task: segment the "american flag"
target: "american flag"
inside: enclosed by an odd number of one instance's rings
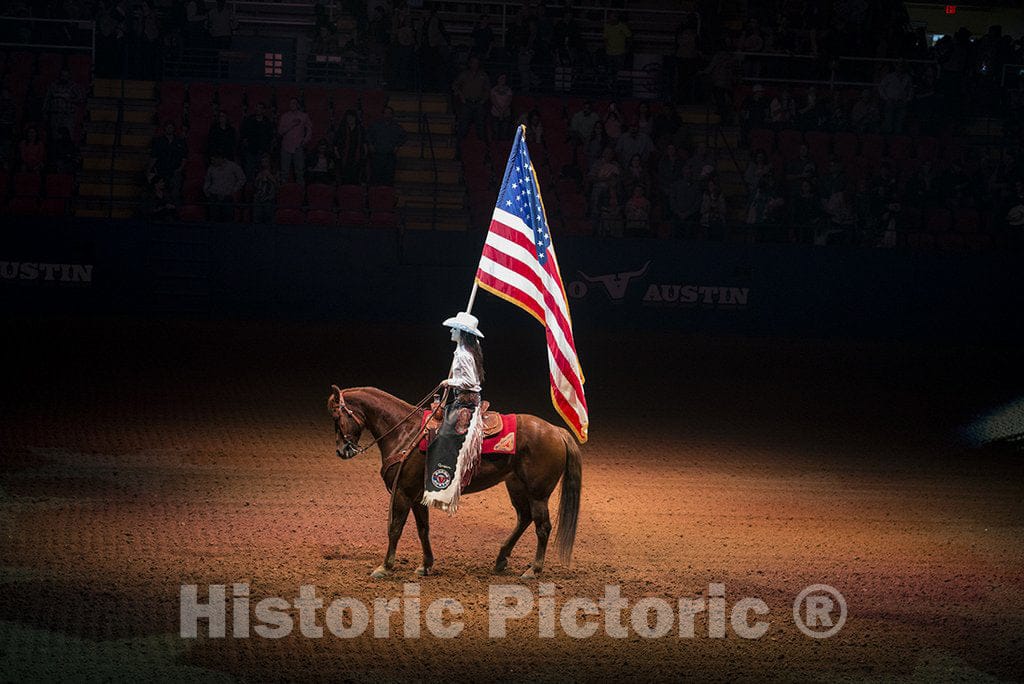
[[[583,389],[584,379],[576,352],[567,300],[537,180],[524,137],[525,127],[520,125],[512,147],[475,280],[480,287],[522,308],[545,326],[552,402],[557,411],[571,428],[580,442],[587,441],[589,423],[587,406]]]

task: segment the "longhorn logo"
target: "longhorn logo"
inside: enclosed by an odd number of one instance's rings
[[[599,283],[603,285],[609,297],[613,300],[620,300],[624,298],[629,282],[633,279],[645,275],[651,261],[647,261],[639,270],[633,271],[608,274],[592,277],[581,271],[579,273],[583,279],[590,283]]]

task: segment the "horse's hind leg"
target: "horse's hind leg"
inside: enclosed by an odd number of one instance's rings
[[[379,579],[388,576],[393,569],[397,546],[407,519],[411,505],[411,499],[399,488],[393,495],[388,527],[389,543],[384,563],[378,567],[371,573],[371,577]]]
[[[537,545],[535,558],[533,563],[521,577],[528,579],[534,578],[542,572],[547,545],[551,527],[548,506],[548,497],[541,499],[530,499],[530,510],[535,525],[537,537]]]
[[[420,576],[430,575],[434,561],[429,536],[429,509],[421,503],[418,502],[413,504],[412,509],[417,526],[417,530],[423,552],[423,561],[421,566],[416,569],[416,574]]]
[[[515,528],[501,547],[494,569],[496,573],[503,572],[507,566],[508,558],[519,539],[532,520],[530,508],[530,501],[524,485],[514,476],[506,480],[506,487],[517,515],[517,522]]]

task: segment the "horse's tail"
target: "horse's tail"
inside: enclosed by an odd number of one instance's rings
[[[555,541],[559,556],[567,566],[571,563],[574,543],[579,515],[582,473],[582,459],[580,449],[574,438],[566,431],[562,430],[566,453],[566,462],[561,487],[558,524]]]

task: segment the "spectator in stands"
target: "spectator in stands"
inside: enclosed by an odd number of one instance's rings
[[[177,207],[167,188],[167,180],[158,175],[152,181],[143,197],[139,210],[140,218],[157,221],[174,219]]]
[[[629,236],[643,237],[649,235],[651,208],[651,201],[647,198],[645,188],[640,185],[635,185],[625,206],[626,231]]]
[[[618,73],[626,67],[627,56],[630,52],[632,39],[632,32],[624,20],[621,12],[615,11],[610,13],[608,21],[604,25],[603,34],[605,55],[610,77],[609,82],[613,87],[618,83]]]
[[[25,130],[24,136],[19,145],[19,166],[22,171],[42,172],[46,161],[46,149],[44,144],[35,125],[28,125]]]
[[[924,207],[938,200],[937,178],[931,160],[923,160],[907,181],[905,193],[905,198],[908,204],[915,207]]]
[[[596,232],[598,236],[607,237],[622,237],[624,232],[624,210],[620,183],[614,182],[601,185],[596,192],[596,204],[598,223]]]
[[[658,160],[656,177],[658,190],[663,196],[668,196],[672,186],[676,179],[681,176],[684,166],[684,161],[679,154],[676,145],[672,143],[668,143]]]
[[[634,187],[641,186],[644,190],[645,196],[649,196],[652,190],[653,183],[651,175],[639,154],[634,154],[631,158],[622,175],[622,180],[624,192],[627,197],[632,197]]]
[[[489,124],[490,132],[494,139],[505,140],[511,135],[512,113],[511,107],[513,94],[507,82],[507,75],[503,73],[498,75],[496,84],[490,90],[490,111]]]
[[[810,158],[808,145],[801,143],[798,149],[798,155],[786,163],[785,169],[787,186],[791,193],[795,193],[799,190],[801,182],[806,179],[812,179],[816,176],[817,170],[814,161]]]
[[[336,160],[333,150],[326,140],[321,140],[318,144],[312,156],[306,172],[306,176],[311,183],[330,184],[334,184],[337,175]]]
[[[480,66],[479,57],[471,56],[467,67],[455,81],[453,88],[458,106],[458,138],[463,138],[468,132],[471,125],[475,124],[478,138],[482,140],[486,140],[485,123],[485,106],[489,99],[490,93],[490,86],[489,79],[486,73]]]
[[[56,137],[49,143],[49,166],[55,173],[75,174],[81,165],[81,157],[78,147],[72,139],[70,132],[67,127],[61,127],[57,132]]]
[[[600,120],[600,116],[593,109],[593,102],[590,100],[586,100],[581,109],[573,114],[570,120],[568,131],[570,138],[578,145],[586,144],[590,139],[594,128]]]
[[[54,135],[60,128],[65,127],[70,131],[75,128],[76,118],[76,110],[83,100],[82,94],[79,88],[71,79],[70,71],[66,69],[61,69],[57,80],[48,87],[44,100],[43,109],[50,136]]]
[[[487,14],[482,14],[474,27],[471,35],[472,43],[472,54],[482,59],[488,59],[490,58],[494,40],[494,33],[490,25],[490,20]]]
[[[253,181],[253,222],[257,224],[267,224],[273,221],[277,194],[280,184],[278,175],[274,168],[270,153],[264,153],[259,159],[259,168]]]
[[[783,87],[771,101],[769,107],[770,122],[777,128],[787,128],[794,124],[796,116],[796,105],[794,100],[788,87]]]
[[[752,91],[752,96],[745,101],[740,117],[741,141],[746,145],[749,141],[749,132],[752,130],[765,128],[770,125],[770,116],[769,103],[765,95],[765,87],[760,84],[754,84]]]
[[[659,113],[655,115],[652,127],[651,137],[656,146],[660,147],[670,143],[679,148],[684,146],[686,142],[686,135],[682,118],[675,104],[668,101]]]
[[[235,130],[230,121],[226,112],[222,110],[217,113],[216,118],[209,131],[207,142],[207,155],[211,158],[215,156],[220,156],[231,160],[235,159],[235,154],[237,143],[237,138]]]
[[[305,161],[304,156],[304,147],[312,137],[312,124],[308,114],[302,111],[297,98],[291,98],[289,102],[289,110],[283,113],[280,118],[277,131],[280,138],[281,162],[281,176],[283,181],[287,182],[291,171],[294,167],[296,183],[304,184]]]
[[[650,112],[650,105],[646,102],[641,102],[638,106],[638,111],[635,123],[637,131],[646,135],[650,140],[653,132],[653,118]]]
[[[906,62],[900,61],[893,70],[882,78],[878,87],[878,92],[883,104],[883,110],[882,133],[897,134],[902,133],[908,106],[913,98],[914,92],[913,82]]]
[[[771,241],[775,236],[768,230],[768,226],[775,226],[782,222],[785,201],[772,174],[767,174],[760,179],[750,199],[746,219],[747,226],[756,226],[762,238]],[[747,234],[752,238],[754,234]]]
[[[366,178],[367,152],[367,138],[366,133],[358,120],[355,110],[349,109],[344,114],[343,120],[337,130],[334,145],[334,152],[337,160],[338,180],[341,184],[358,184],[364,182]]]
[[[431,4],[423,31],[422,45],[421,52],[426,85],[432,88],[440,89],[442,83],[446,84],[450,77],[448,69],[451,43],[447,30],[438,12],[436,4]]]
[[[636,123],[631,122],[624,133],[619,137],[616,143],[616,150],[621,166],[626,167],[634,156],[639,156],[642,162],[646,163],[653,149],[653,144],[648,135],[638,130]]]
[[[606,147],[600,158],[591,165],[586,179],[585,188],[589,194],[591,216],[597,216],[599,203],[603,193],[611,186],[618,188],[621,173],[621,169],[615,157],[614,148]]]
[[[798,128],[805,130],[820,130],[827,119],[827,110],[822,101],[818,99],[816,88],[812,85],[805,92],[802,102],[797,109],[795,119],[795,123]]]
[[[209,35],[207,28],[207,14],[204,0],[189,0],[186,4],[186,24],[185,42],[187,47],[203,47],[208,43]]]
[[[528,145],[532,145],[535,149],[542,146],[544,142],[544,127],[539,110],[535,108],[522,115],[518,123],[526,126],[525,139]]]
[[[695,90],[696,76],[699,70],[700,59],[698,27],[698,22],[695,14],[687,14],[676,29],[674,54],[675,58],[675,95],[681,101],[687,103],[692,102],[696,95]]]
[[[207,16],[208,31],[213,47],[224,50],[230,49],[234,32],[237,27],[237,20],[232,6],[228,5],[227,0],[216,0],[215,6],[208,11]]]
[[[246,180],[244,173],[238,164],[218,155],[213,157],[207,171],[203,187],[204,193],[209,202],[208,216],[211,221],[220,222],[231,222],[234,218],[233,204],[235,195],[241,191],[245,184]]]
[[[587,141],[585,149],[585,159],[581,160],[581,164],[585,163],[584,168],[589,170],[595,162],[599,160],[604,153],[604,150],[609,147],[613,147],[613,142],[607,135],[605,128],[602,124],[594,127],[589,140]]]
[[[702,142],[696,145],[693,152],[684,163],[690,170],[693,177],[704,179],[715,170],[717,163],[714,152],[704,143]]]
[[[838,156],[832,155],[829,160],[828,166],[824,174],[820,179],[819,185],[822,199],[829,199],[833,194],[842,190],[848,186],[848,182],[844,168]]]
[[[706,185],[701,197],[700,212],[700,223],[703,232],[706,237],[713,240],[724,240],[727,211],[726,200],[716,179],[713,174],[707,181]]]
[[[672,184],[669,194],[669,204],[674,226],[674,231],[677,236],[693,237],[697,234],[692,228],[699,216],[702,204],[702,188],[695,180],[689,167],[684,166],[681,174]]]
[[[848,115],[843,105],[840,95],[837,93],[833,95],[829,104],[829,112],[825,124],[826,128],[834,132],[847,131],[851,129],[851,123]]]
[[[267,113],[265,102],[255,102],[254,111],[243,119],[240,130],[240,147],[245,171],[248,177],[253,177],[260,159],[271,151],[274,141],[275,132],[274,125]]]
[[[14,138],[14,134],[17,112],[17,108],[8,83],[4,78],[0,91],[0,163],[5,162],[8,156],[9,148]]]
[[[878,131],[881,119],[877,101],[874,94],[871,89],[865,89],[861,91],[861,96],[853,106],[849,119],[851,125],[856,132],[861,133]]]
[[[610,103],[603,124],[605,132],[612,144],[617,143],[619,137],[621,136],[623,127],[622,122],[622,116],[616,103]]]
[[[172,197],[180,197],[182,182],[182,177],[187,153],[184,139],[176,134],[176,128],[173,122],[169,121],[164,124],[163,134],[154,138],[151,147],[151,173],[166,178]]]
[[[394,12],[393,19],[394,25],[391,56],[392,70],[392,82],[397,89],[408,90],[415,84],[415,78],[420,72],[415,56],[417,48],[417,35],[407,8],[399,8]]]
[[[729,37],[723,39],[721,48],[714,54],[708,65],[702,73],[706,75],[709,81],[712,93],[712,98],[721,121],[726,125],[730,125],[734,118],[733,104],[735,88],[741,76],[741,61],[735,54]]]
[[[824,205],[824,210],[828,218],[827,224],[815,234],[814,244],[819,245],[833,244],[840,241],[856,227],[856,221],[851,194],[848,188],[844,188],[831,195]]]
[[[798,242],[808,244],[813,242],[814,236],[821,227],[824,217],[823,202],[810,179],[803,179],[800,184],[800,188],[789,204],[789,216],[791,224],[795,227],[795,237]]]
[[[373,183],[383,185],[392,185],[394,181],[398,149],[406,143],[407,133],[395,119],[393,109],[385,105],[383,112],[383,117],[374,123],[369,129],[367,135],[367,140],[369,144],[372,178]]]
[[[772,170],[764,150],[760,149],[755,152],[754,157],[748,164],[744,174],[744,180],[749,194],[753,195],[760,186],[762,179],[769,175]]]

